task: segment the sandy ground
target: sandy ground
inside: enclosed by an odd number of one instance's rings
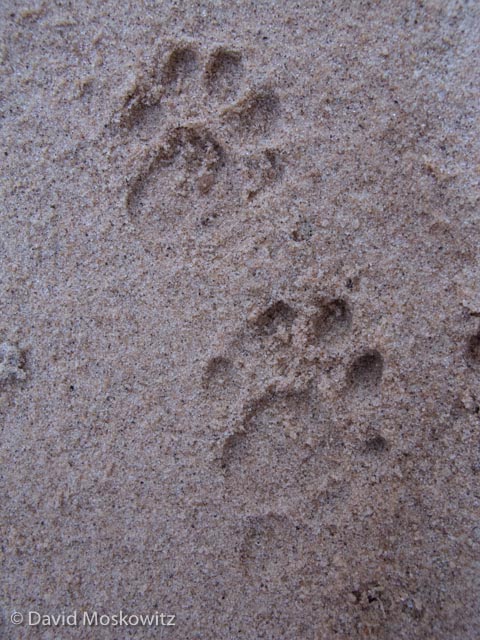
[[[0,2],[1,227],[0,400],[1,423],[1,638],[180,638],[184,640],[317,640],[374,638],[393,640],[473,640],[480,637],[480,311],[479,144],[480,4],[469,0],[278,2],[74,2]],[[134,619],[114,621],[119,612],[176,616],[138,627]],[[107,615],[95,626],[85,615]]]

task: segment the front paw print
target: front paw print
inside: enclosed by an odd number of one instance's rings
[[[181,44],[169,52],[159,70],[146,71],[126,98],[119,119],[120,129],[126,140],[141,146],[140,159],[128,181],[126,204],[131,218],[143,231],[146,238],[163,237],[172,227],[186,229],[206,226],[233,214],[282,180],[284,167],[283,156],[273,139],[281,114],[280,100],[271,86],[247,87],[242,53],[222,46],[204,56],[194,44]]]

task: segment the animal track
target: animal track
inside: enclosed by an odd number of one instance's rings
[[[224,476],[226,494],[243,514],[282,513],[289,504],[305,514],[316,508],[330,491],[326,486],[343,453],[341,434],[333,430],[330,416],[334,412],[338,423],[338,407],[331,407],[331,396],[325,396],[321,390],[332,384],[339,384],[337,394],[362,402],[377,394],[381,388],[384,366],[383,355],[376,349],[368,349],[358,354],[348,346],[354,316],[348,301],[341,297],[317,296],[302,306],[301,312],[295,304],[278,298],[250,316],[244,329],[224,352],[210,360],[205,371],[205,378],[214,381],[205,390],[210,401],[215,401],[219,388],[235,414],[218,457],[218,465]],[[380,433],[369,430],[355,446],[365,455],[380,454],[389,450],[388,443]],[[343,375],[338,374],[329,384],[330,369],[341,366],[335,362],[341,363]],[[346,349],[347,357],[340,355]]]
[[[26,378],[26,374],[24,370],[24,357],[21,351],[15,346],[5,342],[0,345],[0,385],[2,386],[9,382],[18,381],[22,381]]]
[[[198,68],[198,56],[196,50],[189,46],[181,46],[174,49],[170,54],[163,70],[163,81],[165,85],[172,85],[177,84],[192,75]]]
[[[385,438],[379,433],[375,433],[370,435],[367,439],[365,443],[365,451],[373,453],[380,453],[388,450],[388,444]]]
[[[469,337],[467,343],[465,355],[467,360],[471,365],[478,366],[480,365],[480,329],[477,333]]]
[[[241,54],[237,51],[228,49],[222,47],[212,53],[207,63],[205,70],[205,80],[208,92],[212,95],[222,100],[229,100],[235,97],[239,90],[239,86],[244,72],[242,58]]]
[[[214,49],[205,60],[197,47],[187,42],[172,49],[158,70],[154,67],[144,72],[133,90],[126,97],[118,120],[122,136],[143,141],[145,150],[129,183],[126,200],[127,209],[135,222],[150,230],[149,237],[155,238],[159,232],[163,234],[174,224],[186,222],[191,226],[210,223],[226,212],[231,214],[280,182],[284,172],[283,155],[270,140],[281,114],[280,99],[270,86],[244,89],[245,71],[241,52],[224,46]]]
[[[364,389],[373,390],[380,384],[383,373],[383,358],[377,350],[370,350],[355,358],[350,367],[347,375],[347,379],[350,386],[357,389]]]

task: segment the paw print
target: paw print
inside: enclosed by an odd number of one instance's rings
[[[300,304],[284,300],[276,300],[252,314],[241,331],[223,352],[212,357],[204,369],[203,385],[208,401],[222,408],[219,419],[225,421],[225,406],[229,409],[231,419],[217,458],[217,470],[223,474],[226,494],[244,516],[269,512],[282,513],[293,505],[298,513],[307,514],[328,495],[344,494],[349,488],[338,483],[345,455],[342,434],[338,433],[338,416],[348,419],[351,402],[368,407],[381,393],[385,360],[378,349],[369,347],[358,349],[352,342],[353,313],[349,302],[342,297],[314,296]],[[388,450],[388,442],[378,432],[367,432],[361,446],[364,455],[380,455]]]
[[[326,554],[324,532],[346,528],[359,504],[368,504],[371,499],[369,484],[356,482],[352,451],[357,450],[359,464],[378,464],[389,455],[389,442],[371,422],[381,395],[384,376],[384,359],[380,349],[367,345],[359,347],[353,339],[357,329],[351,303],[341,296],[321,295],[306,296],[302,291],[298,299],[277,299],[254,311],[246,320],[244,326],[219,353],[214,353],[205,366],[202,381],[205,397],[211,408],[212,426],[217,419],[219,431],[226,426],[213,462],[216,472],[222,476],[226,500],[241,522],[239,563],[245,573],[259,576],[264,583],[277,584],[295,580],[295,575],[316,562],[312,540],[316,540]],[[351,404],[355,404],[355,417],[366,415],[365,426],[359,432],[349,431]]]
[[[118,120],[120,133],[137,148],[128,183],[126,205],[132,220],[141,227],[146,238],[162,237],[173,227],[187,229],[211,224],[233,214],[281,181],[284,169],[283,155],[275,141],[275,132],[281,117],[281,106],[279,98],[268,81],[258,87],[248,85],[242,51],[222,46],[204,53],[193,42],[175,45],[164,57],[162,61],[143,71],[125,98]]]

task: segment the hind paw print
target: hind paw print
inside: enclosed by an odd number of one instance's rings
[[[264,192],[274,188],[282,179],[284,171],[283,155],[273,138],[281,113],[280,99],[269,85],[253,88],[247,86],[242,52],[225,47],[218,47],[205,56],[193,43],[175,46],[160,64],[143,72],[134,87],[125,98],[117,123],[125,144],[136,145],[133,174],[128,183],[126,206],[133,221],[144,229],[147,237],[163,236],[172,226],[205,226],[245,206]]]
[[[370,412],[370,404],[381,392],[385,361],[379,350],[374,348],[359,349],[352,343],[353,313],[349,303],[341,297],[320,296],[299,305],[282,300],[276,300],[251,315],[240,333],[222,353],[211,358],[205,369],[204,390],[209,402],[228,408],[232,415],[216,463],[224,478],[226,493],[241,514],[257,514],[272,511],[283,514],[290,504],[303,514],[321,504],[325,495],[333,495],[329,484],[346,455],[343,434],[333,427],[342,417],[348,424],[351,401]],[[365,455],[382,455],[389,452],[389,445],[380,432],[365,431],[363,442],[348,443]],[[225,411],[219,416],[225,426]],[[338,494],[338,477],[334,483]],[[333,386],[333,393],[324,392]]]

